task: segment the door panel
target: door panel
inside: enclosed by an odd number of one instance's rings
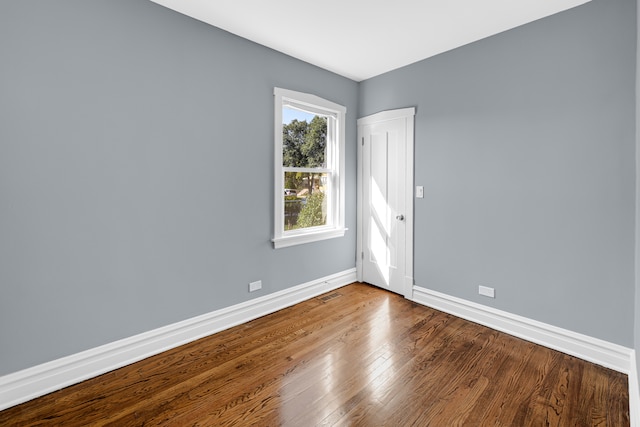
[[[405,169],[406,155],[406,122],[403,118],[365,125],[360,128],[362,145],[362,188],[363,252],[362,273],[363,281],[376,285],[397,293],[404,294],[405,241],[406,197]]]

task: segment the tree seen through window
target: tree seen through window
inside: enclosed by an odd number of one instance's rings
[[[309,116],[304,119],[294,118],[288,123],[283,123],[283,167],[288,168],[284,173],[285,199],[285,230],[321,226],[326,224],[326,208],[325,193],[328,176],[326,172],[327,164],[327,117],[301,112],[296,116]],[[296,110],[283,106],[283,117],[295,115]],[[315,172],[311,169],[320,169]]]

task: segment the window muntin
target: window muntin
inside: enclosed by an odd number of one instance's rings
[[[344,235],[344,119],[346,111],[344,107],[313,95],[275,88],[275,229],[273,242],[276,248],[315,241]]]

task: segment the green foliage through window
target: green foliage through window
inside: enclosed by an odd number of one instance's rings
[[[284,172],[284,185],[287,190],[285,197],[285,230],[312,227],[326,224],[326,206],[324,206],[323,179],[326,183],[326,173],[319,171],[318,173],[300,172]],[[294,119],[289,124],[283,124],[283,166],[293,168],[327,168],[327,118],[316,114],[310,121]]]
[[[306,121],[293,120],[288,124],[283,124],[283,167],[303,167],[307,168],[326,167],[326,150],[327,128],[327,118],[320,116],[314,116],[310,123]]]
[[[307,198],[306,203],[302,208],[299,214],[297,221],[298,228],[304,228],[325,225],[326,221],[326,216],[324,212],[324,193],[320,192],[316,192]]]

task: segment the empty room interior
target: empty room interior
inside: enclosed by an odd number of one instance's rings
[[[304,2],[129,0],[1,1],[0,6],[0,425],[628,425],[640,427],[640,263],[640,201],[638,140],[638,5],[636,0],[490,1]]]

